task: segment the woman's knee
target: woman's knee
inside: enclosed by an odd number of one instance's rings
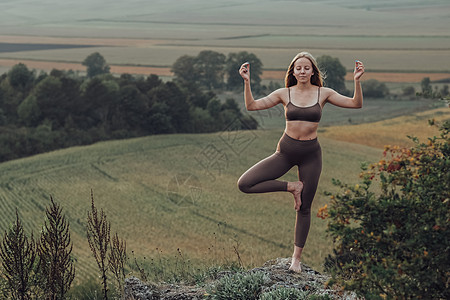
[[[239,190],[245,193],[249,193],[250,191],[251,185],[246,179],[242,177],[240,177],[237,183]]]
[[[310,216],[311,212],[311,210],[310,206],[302,205],[301,206],[299,212],[300,215],[304,217]]]

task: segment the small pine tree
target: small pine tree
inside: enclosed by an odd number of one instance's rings
[[[6,230],[0,247],[0,255],[2,268],[2,272],[6,280],[5,293],[13,299],[25,300],[30,298],[30,294],[32,286],[31,282],[31,278],[33,275],[34,264],[36,257],[36,251],[33,236],[30,239],[25,235],[24,230],[17,211],[16,209],[16,221],[7,233]]]
[[[55,203],[51,196],[51,203],[50,207],[46,208],[46,221],[42,230],[40,241],[37,246],[37,251],[40,259],[39,268],[43,283],[43,289],[47,299],[64,299],[66,294],[69,290],[75,275],[75,269],[71,255],[73,245],[71,242],[69,230],[69,224],[65,217],[62,213],[62,209],[59,204]]]

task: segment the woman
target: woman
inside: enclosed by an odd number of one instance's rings
[[[354,94],[352,98],[342,95],[330,88],[323,87],[323,80],[322,75],[313,56],[307,52],[301,52],[294,57],[287,71],[285,79],[285,88],[281,88],[262,98],[255,100],[251,92],[249,63],[244,63],[238,71],[244,80],[244,96],[246,109],[250,111],[267,109],[281,103],[285,107],[286,126],[275,153],[256,164],[243,174],[238,181],[239,190],[246,193],[262,193],[280,191],[286,191],[292,193],[294,197],[294,207],[297,212],[296,217],[294,251],[289,271],[301,272],[301,255],[309,231],[311,216],[311,205],[317,188],[322,166],[321,148],[317,139],[317,131],[323,106],[328,103],[345,108],[361,108],[363,100],[360,79],[364,72],[364,67],[361,61],[355,61],[354,78]],[[299,181],[291,182],[276,180],[297,164]]]

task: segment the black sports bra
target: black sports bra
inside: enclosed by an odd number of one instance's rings
[[[317,103],[311,106],[305,107],[301,107],[297,106],[291,102],[290,95],[290,88],[288,88],[289,97],[289,101],[285,108],[285,116],[287,121],[300,121],[319,122],[321,118],[322,109],[319,103],[320,95],[320,86],[318,92],[318,96]]]

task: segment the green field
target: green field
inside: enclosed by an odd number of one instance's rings
[[[105,210],[112,225],[112,231],[116,231],[127,240],[128,252],[134,251],[137,257],[151,256],[157,247],[167,254],[176,254],[177,247],[192,258],[230,258],[237,240],[242,260],[247,266],[260,264],[272,258],[290,256],[292,249],[295,214],[291,195],[276,193],[261,195],[249,195],[241,193],[236,186],[237,179],[248,167],[272,153],[281,134],[280,130],[260,131],[189,135],[161,135],[122,141],[103,142],[90,146],[72,148],[0,164],[0,205],[2,209],[0,229],[5,231],[14,219],[14,209],[18,209],[27,231],[36,235],[44,221],[44,207],[49,204],[50,195],[62,205],[70,223],[78,276],[95,273],[94,262],[91,258],[85,236],[85,223],[90,202],[90,190],[94,190],[94,197],[97,205]],[[323,174],[313,212],[327,201],[322,191],[330,188],[331,177],[337,177],[355,181],[360,161],[375,161],[380,155],[381,150],[354,144],[350,144],[323,139],[322,144],[325,158]],[[329,241],[325,238],[324,223],[313,217],[313,224],[304,257],[305,262],[319,268],[324,255],[329,251]],[[292,170],[285,178],[294,180],[296,172]],[[211,161],[209,153],[220,153]]]

